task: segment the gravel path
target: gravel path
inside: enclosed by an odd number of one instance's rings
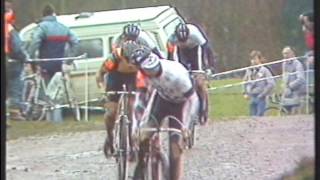
[[[244,119],[226,122],[219,122],[203,127],[197,127],[197,134],[198,140],[192,150],[185,151],[185,155],[184,180],[219,180],[244,179],[249,180],[266,179],[276,179],[282,174],[295,168],[300,159],[304,157],[314,157],[314,116],[290,116],[278,118],[264,117],[260,119]],[[115,164],[113,159],[106,160],[103,155],[101,147],[105,136],[105,131],[92,131],[87,132],[64,134],[58,134],[54,136],[21,138],[16,140],[7,141],[7,158],[6,175],[8,180],[38,180],[51,179],[58,180],[62,179],[69,180],[92,180],[111,180],[115,179]]]

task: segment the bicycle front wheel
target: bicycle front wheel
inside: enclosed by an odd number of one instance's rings
[[[127,156],[129,151],[129,146],[128,127],[128,123],[127,125],[128,118],[125,116],[121,116],[120,119],[119,136],[118,143],[119,146],[117,158],[118,164],[118,179],[121,180],[127,180],[128,174],[128,160]]]
[[[167,155],[161,151],[156,154],[152,155],[149,160],[150,161],[149,163],[151,166],[151,170],[152,180],[169,180],[169,160]]]
[[[190,131],[188,138],[188,148],[190,149],[194,146],[195,142],[195,134],[196,132],[195,127],[195,123],[194,121],[190,123],[189,131]]]

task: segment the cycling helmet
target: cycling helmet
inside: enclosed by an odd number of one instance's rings
[[[156,55],[152,54],[150,49],[146,47],[142,47],[144,48],[140,48],[134,51],[130,58],[133,62],[135,64],[147,74],[157,74],[160,70],[161,68],[159,59]]]
[[[177,25],[175,31],[176,37],[177,35],[178,40],[183,42],[187,40],[189,36],[189,29],[186,24],[182,23],[181,23]]]
[[[134,40],[138,37],[140,32],[140,28],[136,25],[132,24],[127,24],[129,25],[124,26],[123,31],[123,33],[125,36],[126,37],[130,40]]]
[[[124,58],[129,59],[132,53],[137,49],[141,47],[141,46],[134,41],[132,41],[128,40],[130,41],[126,41],[122,43],[121,43],[120,47],[121,51],[121,56],[126,57]]]

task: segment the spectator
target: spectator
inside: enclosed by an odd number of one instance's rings
[[[305,36],[305,40],[306,46],[307,46],[309,50],[314,50],[314,44],[315,40],[314,35],[314,27],[313,12],[308,12],[301,14],[299,17],[299,19],[301,23],[302,27],[302,31],[303,31]]]
[[[23,70],[23,62],[26,60],[27,56],[22,47],[22,42],[17,32],[14,27],[15,19],[15,15],[11,6],[10,2],[5,2],[5,44],[6,66],[6,72],[7,98],[8,102],[7,106],[9,111],[9,119],[24,120],[24,119],[21,115],[21,100],[22,96],[21,91],[23,85],[21,79],[21,74]]]
[[[72,56],[75,52],[76,47],[78,44],[78,39],[75,35],[69,28],[62,24],[58,22],[56,16],[54,7],[49,4],[44,7],[42,12],[43,16],[37,27],[33,33],[32,41],[30,45],[30,49],[29,50],[31,58],[36,58],[36,51],[38,51],[38,58],[61,58],[66,56],[65,50],[68,43],[70,46],[70,52],[73,53],[68,55]],[[48,61],[40,63],[41,70],[47,82],[47,84],[56,72],[60,72],[62,67],[62,61]]]
[[[272,74],[268,68],[264,66],[260,66],[256,67],[252,67],[246,74],[244,80],[248,81],[245,85],[245,92],[244,97],[246,98],[250,98],[250,115],[253,116],[263,116],[266,108],[266,100],[267,96],[271,93],[275,85],[275,81],[272,77]],[[251,63],[253,66],[260,65],[264,62],[265,62],[265,58],[262,55],[260,51],[253,50],[250,54],[251,59]]]
[[[297,59],[292,59],[294,60],[290,60],[283,63],[283,82],[284,88],[283,92],[282,101],[283,106],[290,112],[288,113],[296,113],[297,110],[300,105],[301,98],[305,96],[306,90],[306,84],[304,71],[303,64]],[[296,57],[295,53],[292,47],[288,46],[286,46],[282,51],[283,58],[287,59]]]
[[[300,21],[302,26],[302,31],[304,32],[306,47],[307,45],[308,50],[305,54],[305,56],[307,59],[305,62],[308,72],[308,83],[309,85],[313,85],[314,83],[314,45],[315,41],[314,32],[314,27],[313,12],[307,12],[300,15],[299,18]]]

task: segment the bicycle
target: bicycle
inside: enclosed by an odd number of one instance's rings
[[[129,150],[130,145],[129,140],[130,142],[130,130],[129,132],[131,120],[130,122],[129,117],[130,119],[129,112],[130,108],[129,107],[130,95],[134,95],[137,94],[133,91],[128,91],[125,85],[123,85],[123,91],[108,91],[104,94],[109,95],[120,95],[120,97],[118,105],[117,116],[116,114],[117,119],[116,119],[114,131],[113,130],[114,136],[113,147],[115,147],[115,152],[114,156],[116,160],[117,164],[118,174],[118,180],[127,180],[128,176],[128,155],[130,152],[130,148]]]
[[[191,133],[188,140],[187,147],[190,149],[194,146],[195,142],[196,138],[195,140],[196,132],[195,127],[201,120],[201,118],[204,119],[209,118],[207,117],[201,117],[201,115],[202,111],[208,112],[209,101],[208,98],[208,94],[206,94],[205,99],[201,101],[203,101],[204,107],[202,107],[199,103],[199,110],[197,116],[196,114],[194,120],[190,123],[189,128],[189,129],[191,132]],[[200,98],[199,91],[200,85],[195,81],[198,81],[201,83],[205,83],[204,80],[205,82],[208,78],[206,72],[202,70],[190,70],[191,75],[192,79],[196,82],[194,82],[196,85],[196,89],[199,100]],[[205,115],[203,116],[208,116],[206,115]]]
[[[281,99],[282,95],[280,94],[273,94],[270,96],[268,96],[268,102],[269,104],[267,108],[265,109],[264,114],[264,115],[269,116],[280,116],[289,114],[288,110],[282,106]]]
[[[159,122],[154,116],[151,115],[152,103],[149,102],[144,114],[135,132],[135,138],[141,140],[146,139],[148,143],[140,141],[139,162],[137,166],[135,171],[134,178],[138,176],[144,180],[167,180],[172,179],[173,175],[171,171],[175,166],[175,161],[173,155],[173,151],[177,152],[176,148],[176,143],[172,143],[172,138],[182,138],[185,150],[189,146],[188,142],[191,137],[191,130],[188,128],[191,126],[186,126],[175,117],[171,115],[164,116]],[[171,121],[175,122],[181,127],[180,129],[169,127]],[[154,90],[149,100],[149,101],[153,102],[156,94],[156,90]],[[148,149],[144,149],[146,144],[148,144]]]
[[[56,73],[52,79],[56,79],[60,83],[52,85],[49,89],[55,89],[54,93],[48,94],[47,86],[39,68],[35,68],[33,73],[22,78],[24,82],[24,87],[22,91],[22,103],[24,106],[22,113],[26,118],[28,120],[43,120],[47,113],[55,109],[67,107],[71,108],[75,121],[81,121],[80,112],[80,108],[74,95],[71,81],[69,75],[70,72],[64,71]],[[35,66],[42,62],[47,61],[63,61],[63,65],[72,65],[73,61],[85,58],[87,54],[85,54],[75,57],[62,58],[44,59],[29,59],[26,63],[33,64]],[[63,105],[56,103],[60,100],[57,99],[66,99],[68,104]],[[53,80],[49,82],[48,87],[50,84]]]
[[[304,106],[299,105],[299,103],[291,103],[292,105],[285,106],[283,103],[283,99],[282,94],[272,94],[272,95],[268,97],[268,101],[269,105],[265,110],[264,114],[268,116],[280,116],[289,115],[292,108],[296,108],[300,109],[300,113],[301,112],[303,108],[302,107]],[[313,107],[314,102],[314,98],[312,93],[309,93],[307,99],[305,98],[301,100],[300,100],[300,104],[305,104],[306,102],[304,101],[308,100],[309,105],[309,109],[311,107]],[[314,109],[311,109],[311,113],[312,111]],[[287,100],[290,101],[290,100],[291,99]]]
[[[152,135],[149,141],[149,148],[148,153],[145,154],[144,161],[146,165],[144,169],[140,169],[137,171],[142,171],[143,176],[143,180],[171,180],[173,175],[171,171],[172,167],[171,167],[174,162],[173,155],[174,148],[172,142],[171,144],[171,139],[173,134],[177,134],[182,137],[185,145],[187,145],[187,142],[190,137],[190,131],[178,119],[173,116],[168,115],[162,119],[160,124],[158,123],[157,127],[151,128],[153,127],[138,127],[139,135],[143,132],[152,133]],[[173,121],[172,120],[176,121],[182,127],[181,129],[166,127],[169,121]],[[167,147],[165,147],[164,142],[167,141]],[[163,135],[165,132],[167,136]]]

